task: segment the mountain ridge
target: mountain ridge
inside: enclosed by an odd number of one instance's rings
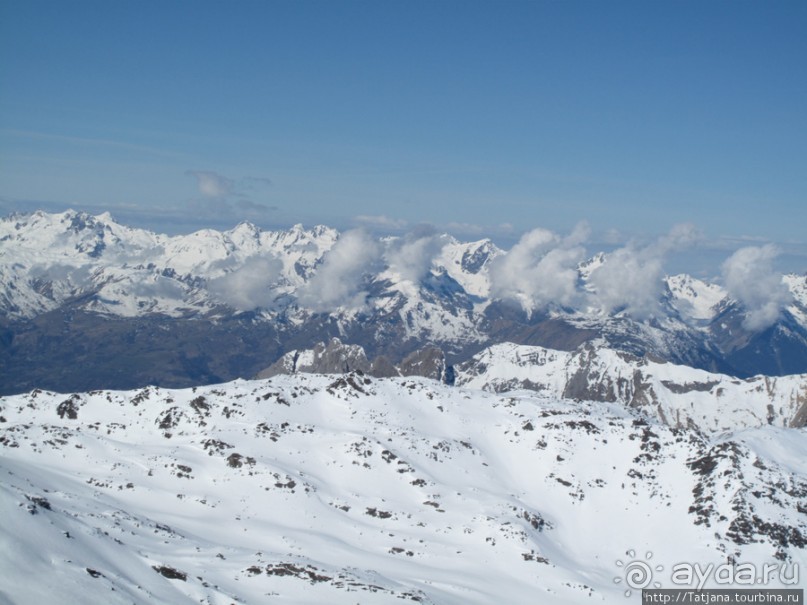
[[[276,363],[258,373],[255,378],[266,378],[286,374],[335,374],[357,372],[375,377],[425,376],[447,384],[498,393],[533,391],[546,397],[583,402],[614,403],[640,412],[672,428],[687,428],[705,431],[735,430],[769,425],[798,428],[807,426],[807,374],[772,377],[763,375],[742,379],[666,362],[637,357],[590,343],[583,344],[576,351],[563,351],[534,346],[500,343],[482,350],[466,361],[454,366],[448,365],[441,350],[428,347],[411,355],[397,368],[384,357],[370,361],[360,346],[343,344],[337,337],[326,343],[320,343],[313,349],[288,352]]]
[[[802,506],[807,494],[805,429],[768,426],[716,433],[667,426],[637,410],[616,404],[562,400],[536,392],[491,393],[417,377],[373,378],[355,372],[335,375],[301,374],[178,390],[150,387],[136,390],[62,394],[40,391],[0,398],[1,500],[7,519],[0,529],[0,586],[8,603],[70,601],[94,604],[157,601],[177,603],[262,603],[272,597],[282,602],[479,604],[492,602],[625,603],[625,554],[653,553],[654,579],[669,588],[672,565],[682,561],[715,567],[729,563],[780,568],[764,587],[793,588],[794,571],[807,564],[807,527]],[[705,587],[721,587],[710,576]]]
[[[775,323],[752,331],[747,328],[748,311],[721,287],[684,275],[650,277],[654,298],[643,299],[643,311],[612,302],[617,290],[602,276],[611,256],[602,253],[577,261],[583,252],[541,232],[539,240],[556,249],[532,248],[529,238],[505,252],[488,239],[465,243],[435,231],[376,239],[360,231],[339,232],[324,226],[267,232],[245,222],[228,231],[203,230],[184,236],[166,236],[117,224],[107,213],[96,217],[71,211],[58,214],[40,212],[0,219],[0,367],[6,369],[0,393],[18,392],[38,386],[67,390],[132,387],[153,382],[167,386],[186,386],[252,376],[292,349],[307,349],[332,336],[362,347],[370,357],[385,356],[394,364],[427,345],[442,348],[450,366],[462,362],[487,346],[505,341],[572,351],[586,341],[603,341],[609,348],[745,378],[760,372],[779,375],[807,372],[807,276],[786,275],[779,286],[787,290]],[[100,368],[94,377],[69,379],[69,365],[79,358],[85,368]],[[202,341],[205,331],[218,335],[228,346],[211,348]],[[121,379],[129,368],[111,366],[115,358],[130,358],[133,382]],[[54,382],[47,374],[64,376],[65,383]],[[176,346],[160,347],[159,335]],[[116,341],[122,343],[116,355],[109,352]],[[540,288],[525,295],[523,288]]]

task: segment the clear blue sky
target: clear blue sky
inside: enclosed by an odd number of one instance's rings
[[[66,207],[101,210],[169,232],[201,225],[231,226],[245,217],[265,226],[324,223],[345,227],[364,215],[391,226],[428,222],[441,227],[459,222],[492,234],[541,226],[567,232],[578,220],[588,220],[595,232],[660,233],[679,222],[692,221],[713,238],[759,237],[776,241],[807,242],[807,2],[653,2],[377,1],[72,1],[0,0],[0,210]]]

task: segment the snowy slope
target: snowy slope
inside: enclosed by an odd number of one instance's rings
[[[793,274],[784,276],[784,281],[793,297],[793,303],[788,306],[788,310],[801,325],[807,325],[807,275],[796,275]]]
[[[459,283],[468,294],[482,298],[487,298],[490,294],[490,279],[488,273],[491,261],[504,253],[490,240],[486,239],[468,243],[462,243],[452,238],[450,242],[442,249],[437,261],[445,268],[449,275]]]
[[[670,588],[670,565],[680,561],[723,564],[728,556],[739,562],[807,565],[807,521],[801,508],[807,496],[807,434],[804,430],[767,427],[711,436],[692,430],[671,429],[611,404],[575,404],[524,391],[502,395],[449,387],[424,379],[372,379],[356,374],[336,376],[300,375],[185,390],[156,389],[66,395],[38,392],[0,399],[1,505],[6,522],[0,527],[0,594],[4,603],[65,602],[280,603],[626,603],[623,567],[627,549],[653,554],[657,582]]]
[[[673,297],[674,305],[683,316],[695,320],[712,320],[718,312],[718,306],[727,296],[725,289],[718,285],[708,283],[685,274],[680,274],[666,277],[666,283]]]
[[[517,389],[530,389],[551,397],[614,402],[640,410],[673,427],[697,427],[703,430],[732,430],[769,424],[779,426],[802,426],[807,424],[807,374],[777,377],[759,376],[745,380],[683,366],[637,358],[600,346],[586,345],[574,352],[555,351],[542,348],[503,343],[484,350],[455,368],[455,384],[497,392],[504,392]]]

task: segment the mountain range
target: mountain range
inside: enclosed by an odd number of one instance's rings
[[[254,376],[290,350],[309,349],[333,337],[362,347],[371,358],[383,355],[394,365],[424,346],[439,347],[453,366],[492,344],[507,342],[571,351],[593,340],[618,351],[745,378],[756,374],[779,375],[807,372],[807,275],[787,275],[771,286],[774,301],[750,301],[754,309],[731,297],[724,287],[685,275],[664,276],[652,252],[639,250],[627,259],[623,250],[586,257],[581,247],[539,231],[505,252],[488,239],[467,243],[431,231],[378,239],[360,231],[338,232],[325,226],[266,232],[246,222],[225,233],[206,229],[189,235],[168,236],[122,226],[107,214],[96,216],[70,211],[58,214],[13,215],[0,221],[0,367],[4,368],[0,394],[40,388],[63,389],[134,388],[148,384],[179,388]],[[763,326],[748,321],[762,312],[771,317]]]
[[[655,250],[626,248],[590,256],[574,241],[536,229],[506,252],[489,240],[466,242],[428,230],[397,237],[376,238],[357,230],[341,233],[324,226],[266,232],[246,222],[225,233],[206,229],[189,235],[167,236],[118,224],[108,213],[94,216],[72,211],[9,216],[0,221],[0,394],[42,388],[65,391],[136,388],[148,384],[179,388],[254,376],[292,350],[306,350],[333,337],[360,346],[370,358],[383,357],[394,366],[424,347],[439,347],[450,367],[466,361],[483,349],[502,341],[572,352],[587,342],[637,356],[745,378],[756,374],[781,375],[807,372],[807,276],[792,274],[758,286],[759,291],[733,297],[725,287],[686,275],[663,276]]]
[[[422,376],[448,384],[497,393],[516,391],[533,391],[555,400],[614,403],[636,411],[672,428],[686,428],[715,431],[769,425],[797,428],[807,426],[807,374],[774,377],[761,375],[743,379],[665,362],[657,362],[586,342],[573,353],[534,346],[501,343],[482,350],[467,361],[450,367],[438,348],[425,348],[407,356],[399,366],[392,365],[383,356],[370,362],[361,346],[344,344],[335,338],[309,350],[289,352],[278,361],[258,374],[262,378],[291,374],[332,374],[358,372],[376,377]]]

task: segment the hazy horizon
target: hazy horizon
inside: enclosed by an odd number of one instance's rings
[[[807,194],[807,83],[802,64],[807,52],[807,6],[799,2],[731,3],[388,2],[214,2],[139,4],[80,1],[69,4],[35,0],[0,6],[0,210],[107,210],[127,223],[175,234],[203,227],[227,228],[245,219],[270,229],[304,223],[405,232],[423,223],[469,238],[476,234],[511,242],[537,226],[564,233],[586,220],[599,240],[653,239],[680,223],[695,223],[709,241],[774,242],[782,248],[789,270],[807,270],[807,237],[803,227]]]

